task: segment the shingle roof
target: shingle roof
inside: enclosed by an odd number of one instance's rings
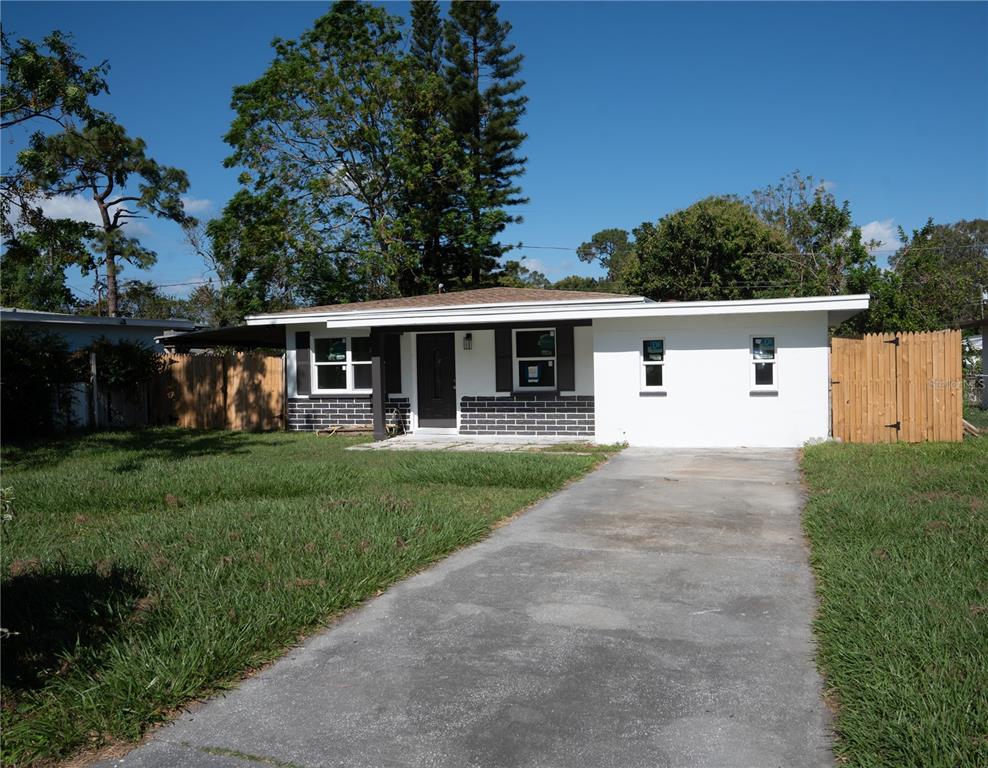
[[[496,287],[455,292],[428,294],[418,296],[319,306],[284,311],[270,314],[283,315],[336,312],[348,312],[393,309],[434,308],[506,303],[567,301],[640,298],[632,295],[601,292],[593,292],[524,288]]]

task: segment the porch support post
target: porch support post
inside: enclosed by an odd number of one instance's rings
[[[370,337],[371,343],[371,384],[372,388],[371,399],[371,405],[373,424],[373,436],[375,440],[383,440],[387,438],[384,403],[385,395],[385,388],[383,358],[383,341],[382,334],[376,329],[372,329]]]

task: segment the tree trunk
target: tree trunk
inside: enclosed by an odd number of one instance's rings
[[[106,257],[107,306],[108,310],[108,316],[113,317],[118,317],[118,294],[117,273],[114,254],[108,250]]]

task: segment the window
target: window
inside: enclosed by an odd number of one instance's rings
[[[664,339],[645,339],[642,343],[642,391],[660,390],[664,388]]]
[[[554,389],[556,385],[556,338],[554,329],[527,329],[514,331],[515,353],[514,357],[515,367],[515,386],[519,389]]]
[[[315,337],[313,341],[313,364],[316,372],[314,392],[358,391],[371,389],[371,358],[369,337]]]
[[[775,337],[752,337],[751,352],[752,374],[752,386],[756,389],[775,389],[777,385],[776,356]]]

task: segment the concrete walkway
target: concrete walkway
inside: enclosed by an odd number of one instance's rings
[[[587,438],[548,436],[472,436],[410,433],[383,440],[355,445],[345,449],[351,451],[379,450],[408,451],[504,452],[522,452],[539,451],[548,446],[564,444],[579,444],[587,441]]]
[[[832,766],[828,719],[813,661],[810,627],[814,598],[799,521],[801,498],[794,451],[628,451],[474,546],[398,585],[223,698],[217,698],[158,732],[150,742],[113,764],[146,768],[172,766],[384,767],[393,766],[616,768],[699,766],[750,768]]]

